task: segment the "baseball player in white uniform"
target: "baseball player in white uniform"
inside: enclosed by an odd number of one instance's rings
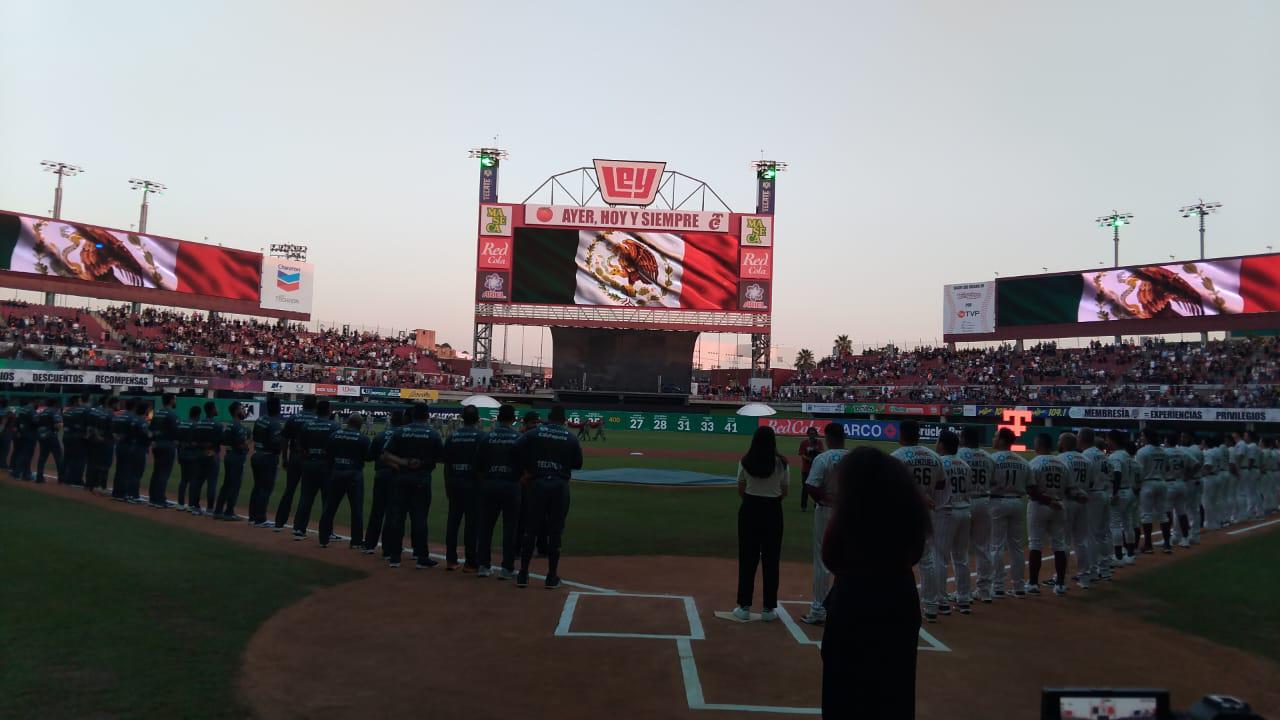
[[[1108,453],[1107,475],[1110,482],[1110,526],[1116,567],[1135,564],[1137,544],[1137,527],[1131,510],[1135,503],[1134,484],[1137,475],[1136,464],[1128,449],[1130,443],[1127,434],[1120,430],[1111,430],[1107,437]]]
[[[1189,494],[1188,479],[1193,463],[1191,457],[1176,445],[1176,436],[1170,435],[1165,448],[1166,462],[1165,468],[1166,490],[1166,513],[1169,525],[1173,530],[1173,539],[1181,547],[1186,548],[1190,547],[1189,536]]]
[[[977,580],[975,597],[987,605],[993,601],[992,586],[995,574],[995,564],[992,548],[992,524],[990,484],[995,474],[995,465],[990,455],[979,448],[981,437],[977,428],[966,425],[961,434],[962,445],[957,456],[968,465],[970,472],[969,486],[970,508],[970,547],[976,559]]]
[[[1260,454],[1256,442],[1256,435],[1251,431],[1246,431],[1242,436],[1238,434],[1234,457],[1237,468],[1233,521],[1242,522],[1260,517],[1260,506],[1258,488],[1258,478],[1260,463]]]
[[[959,449],[959,437],[951,430],[944,430],[940,435],[935,449],[941,457],[944,472],[948,485],[947,502],[936,510],[934,532],[940,552],[939,585],[945,589],[948,565],[953,566],[956,580],[956,606],[961,615],[971,614],[972,593],[969,566],[969,542],[971,527],[969,488],[970,467],[956,456]]]
[[[1064,489],[1064,500],[1066,516],[1066,528],[1068,543],[1074,550],[1077,560],[1077,574],[1075,578],[1082,590],[1088,590],[1093,577],[1094,551],[1090,534],[1088,511],[1090,462],[1077,449],[1077,435],[1067,432],[1058,437],[1058,460],[1066,467],[1066,479]]]
[[[1280,504],[1280,449],[1277,449],[1277,438],[1271,437],[1265,440],[1263,444],[1261,465],[1262,475],[1262,510],[1264,514],[1269,514],[1275,511]]]
[[[1105,443],[1099,438],[1095,439],[1094,431],[1089,427],[1080,430],[1078,445],[1082,456],[1089,464],[1086,486],[1088,501],[1086,506],[1087,522],[1093,566],[1093,578],[1100,580],[1111,580],[1113,562],[1109,512],[1111,486],[1106,469]]]
[[[1165,485],[1167,457],[1159,442],[1159,436],[1153,428],[1148,427],[1143,430],[1143,436],[1145,443],[1136,453],[1135,460],[1140,470],[1141,483],[1139,491],[1139,508],[1143,537],[1142,554],[1153,554],[1152,537],[1153,524],[1158,520],[1164,535],[1164,550],[1167,554],[1172,552],[1170,541],[1170,527],[1165,518],[1166,489]]]
[[[1028,462],[1020,455],[1010,449],[1016,438],[1011,429],[1005,428],[997,432],[991,457],[995,470],[991,480],[990,505],[992,519],[991,536],[991,552],[994,569],[992,588],[993,597],[1001,598],[1006,596],[1006,575],[1004,564],[1007,553],[1010,590],[1016,599],[1026,597],[1024,582],[1025,560],[1023,554],[1023,544],[1027,529],[1026,492],[1030,471]]]
[[[1203,495],[1204,456],[1200,445],[1196,443],[1193,435],[1189,432],[1183,431],[1180,436],[1179,449],[1189,460],[1190,465],[1187,470],[1186,481],[1186,504],[1189,517],[1189,528],[1183,535],[1190,545],[1199,544],[1201,530],[1203,523],[1203,511],[1202,507]]]
[[[801,620],[807,624],[820,625],[825,623],[826,613],[824,602],[831,586],[831,575],[821,556],[824,538],[834,507],[837,488],[837,466],[847,453],[843,425],[837,422],[831,422],[823,429],[828,449],[817,456],[813,461],[803,489],[814,500],[813,525],[813,597],[809,611]]]
[[[941,563],[936,531],[938,520],[937,508],[945,506],[949,499],[949,488],[939,456],[930,448],[919,446],[919,424],[909,419],[900,424],[900,447],[891,455],[905,464],[922,492],[933,515],[935,533],[928,543],[919,564],[921,579],[921,595],[926,623],[937,623],[940,613],[949,615],[950,609],[944,599],[945,587],[938,584],[939,578],[945,579],[945,573],[940,574],[938,568]]]
[[[1224,520],[1225,506],[1225,494],[1229,473],[1229,449],[1225,436],[1219,436],[1205,443],[1204,455],[1203,488],[1204,526],[1206,530],[1220,529]]]
[[[1052,439],[1048,433],[1040,433],[1035,440],[1035,456],[1030,462],[1030,479],[1027,489],[1030,500],[1028,504],[1028,552],[1029,580],[1025,588],[1029,594],[1039,595],[1039,577],[1042,560],[1042,549],[1047,543],[1053,551],[1055,574],[1053,589],[1055,594],[1061,596],[1067,593],[1066,581],[1067,557],[1066,518],[1064,501],[1068,487],[1067,467],[1052,454]]]

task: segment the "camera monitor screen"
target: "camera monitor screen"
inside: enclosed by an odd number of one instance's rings
[[[1158,720],[1158,705],[1156,697],[1061,697],[1059,709],[1060,717],[1064,719],[1115,720],[1122,718],[1137,718],[1151,720]]]

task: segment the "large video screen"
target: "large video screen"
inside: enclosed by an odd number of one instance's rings
[[[612,230],[515,227],[513,240],[510,302],[518,303],[661,308],[700,310],[739,310],[741,303],[758,302],[760,310],[768,311],[768,282],[757,282],[754,290],[748,282],[740,282],[739,239],[728,232],[651,232]]]
[[[996,288],[996,328],[1129,321],[1184,321],[1190,326],[1200,320],[1217,316],[1236,316],[1280,311],[1280,254],[1086,271],[1066,274],[1000,279]]]
[[[147,289],[254,302],[259,302],[262,254],[64,221],[0,211],[0,270],[19,273],[142,289]]]

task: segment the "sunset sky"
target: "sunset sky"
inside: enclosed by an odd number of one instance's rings
[[[39,172],[41,160],[71,161],[87,171],[68,181],[63,216],[124,229],[136,221],[138,197],[126,183],[131,176],[154,179],[172,188],[154,201],[148,228],[158,234],[258,251],[274,241],[307,244],[317,271],[315,316],[320,320],[394,329],[433,328],[456,347],[471,347],[477,168],[467,149],[496,142],[512,154],[502,168],[501,199],[519,203],[549,175],[604,157],[653,160],[706,181],[737,211],[754,210],[752,160],[765,156],[791,163],[778,184],[774,340],[788,365],[801,345],[829,353],[833,335],[847,332],[858,346],[940,340],[942,284],[1098,266],[1111,258],[1110,234],[1092,221],[1114,209],[1137,215],[1122,237],[1122,262],[1165,261],[1198,253],[1195,225],[1176,211],[1199,196],[1225,205],[1209,222],[1209,256],[1238,255],[1280,247],[1280,3],[1170,1],[1042,3],[686,2],[333,2],[266,0],[208,3],[5,0],[0,12],[0,208],[46,215],[52,207],[53,176]],[[507,358],[534,361],[540,332],[511,330]],[[748,341],[724,337],[721,352]]]

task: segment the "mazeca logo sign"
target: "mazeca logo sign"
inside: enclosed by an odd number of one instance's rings
[[[644,162],[595,159],[594,164],[602,201],[611,205],[623,205],[646,206],[654,201],[665,166],[665,162]]]

